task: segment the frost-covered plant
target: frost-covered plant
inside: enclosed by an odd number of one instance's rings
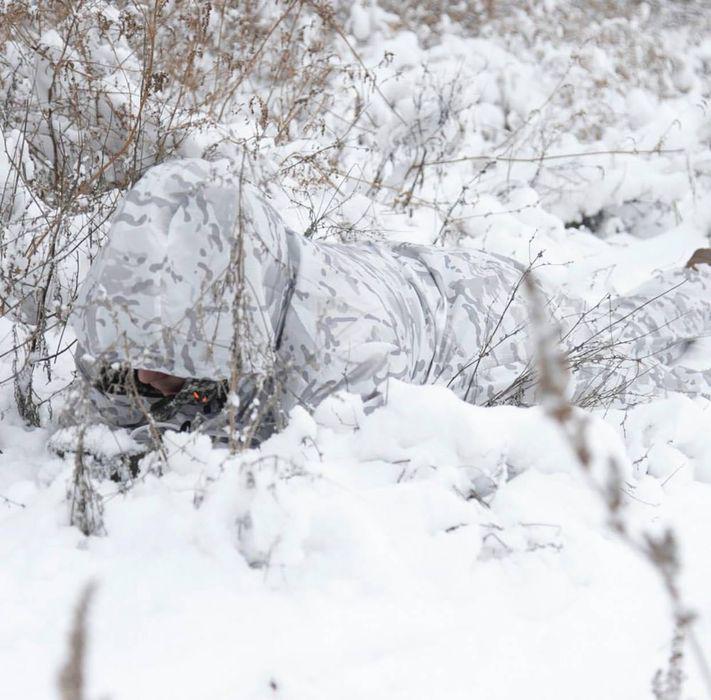
[[[78,437],[74,461],[74,472],[69,494],[70,508],[70,524],[76,527],[86,536],[104,534],[102,497],[95,488],[88,466],[85,461],[84,444],[83,446],[84,432],[81,428]]]
[[[0,153],[0,311],[16,318],[14,380],[20,413],[31,425],[39,422],[38,402],[32,381],[34,370],[42,362],[50,375],[52,359],[68,348],[62,332],[80,281],[102,243],[108,223],[123,192],[153,164],[177,155],[234,155],[241,149],[254,153],[262,140],[281,142],[294,138],[292,131],[316,131],[324,103],[314,101],[331,69],[322,20],[305,2],[291,2],[284,6],[247,2],[236,8],[226,2],[181,1],[174,3],[148,0],[141,2],[52,4],[12,3],[0,14],[0,92],[3,98]],[[46,342],[49,333],[59,340],[57,352],[49,352]],[[258,166],[251,176],[260,183],[263,178]]]

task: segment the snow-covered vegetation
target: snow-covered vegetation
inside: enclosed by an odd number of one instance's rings
[[[711,237],[711,14],[706,0],[474,0],[456,3],[380,0],[119,1],[85,0],[76,3],[0,2],[0,463],[0,682],[2,697],[32,699],[412,698],[711,698],[711,547],[711,400],[672,394],[635,407],[603,402],[566,412],[516,406],[472,407],[442,388],[391,383],[386,406],[366,415],[359,396],[333,395],[312,414],[296,408],[286,428],[256,448],[232,453],[203,435],[166,433],[162,449],[144,456],[127,434],[87,420],[79,441],[62,416],[74,370],[74,338],[66,322],[79,286],[124,192],[153,164],[177,157],[227,158],[267,194],[291,227],[315,238],[348,241],[383,239],[483,249],[529,263],[542,253],[537,273],[553,286],[593,303],[633,289],[656,271],[678,267]],[[690,361],[698,368],[711,367],[710,339]]]

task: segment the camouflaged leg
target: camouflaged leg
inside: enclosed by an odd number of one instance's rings
[[[662,273],[629,296],[611,300],[595,308],[576,307],[563,331],[563,343],[574,373],[576,404],[589,405],[599,399],[632,403],[652,398],[666,391],[674,391],[711,396],[711,376],[708,371],[695,371],[684,366],[685,357],[695,340],[711,335],[711,266],[699,266],[698,270],[688,269]]]

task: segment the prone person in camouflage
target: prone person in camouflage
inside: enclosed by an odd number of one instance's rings
[[[75,359],[101,417],[110,423],[134,428],[145,424],[149,412],[159,425],[185,428],[207,420],[219,427],[229,385],[236,390],[228,405],[238,407],[239,421],[270,399],[274,414],[282,416],[297,404],[311,409],[338,389],[360,394],[368,408],[383,403],[391,377],[411,383],[446,385],[465,401],[480,404],[535,401],[536,376],[527,328],[529,303],[521,283],[527,270],[510,259],[480,251],[372,242],[347,244],[313,241],[290,230],[260,192],[231,175],[227,164],[186,158],[153,167],[128,193],[112,224],[110,234],[81,288],[72,321],[80,344]],[[544,291],[547,306],[559,329],[559,340],[573,372],[572,398],[582,404],[613,398],[635,402],[667,390],[711,395],[711,374],[683,367],[688,348],[711,331],[711,266],[701,264],[657,276],[635,294],[593,307]]]

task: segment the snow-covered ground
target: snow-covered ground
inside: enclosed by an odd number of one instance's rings
[[[667,670],[673,632],[672,610],[658,571],[616,535],[597,487],[606,485],[609,457],[615,457],[624,478],[624,518],[635,537],[672,527],[681,548],[680,596],[696,615],[693,634],[711,657],[711,400],[672,395],[628,409],[589,411],[588,440],[594,455],[593,469],[585,474],[560,431],[540,408],[467,406],[441,387],[413,387],[393,382],[386,407],[365,416],[359,398],[343,394],[326,401],[313,416],[296,410],[287,428],[256,449],[232,458],[203,436],[168,434],[161,477],[145,458],[141,475],[127,490],[108,480],[96,484],[103,498],[105,533],[87,538],[69,524],[68,493],[74,462],[48,452],[47,441],[57,426],[44,403],[42,428],[26,428],[16,412],[11,382],[0,387],[0,698],[31,700],[54,698],[77,600],[88,581],[98,585],[88,616],[87,698],[199,700],[378,698],[439,699],[583,698],[631,700],[651,697],[654,673]],[[572,41],[517,18],[516,32],[503,18],[474,38],[454,25],[434,40],[425,25],[416,33],[374,4],[357,3],[346,26],[349,43],[378,78],[379,92],[368,93],[369,125],[342,153],[339,208],[326,221],[365,236],[484,248],[528,262],[543,249],[547,281],[592,301],[631,290],[657,270],[681,266],[697,246],[709,245],[711,226],[711,120],[708,111],[711,38],[692,42],[684,25],[651,29],[643,7],[637,36],[623,35],[632,26],[600,21]],[[363,185],[377,179],[385,189],[406,190],[414,157],[435,161],[404,208]],[[704,698],[703,671],[687,646],[683,697]],[[36,390],[47,397],[71,378],[71,357],[59,356],[51,382],[36,374]],[[0,318],[0,377],[12,374],[12,321]],[[291,224],[303,230],[310,223],[304,211],[275,186],[272,195]],[[182,145],[182,155],[198,155],[216,136],[207,129]],[[312,194],[318,211],[327,210],[334,194],[322,186]],[[696,366],[711,367],[711,341],[697,349]],[[292,146],[274,145],[266,160],[284,158]],[[111,444],[111,433],[96,431],[92,439]],[[456,85],[443,109],[442,86]],[[624,53],[627,41],[640,50]]]

